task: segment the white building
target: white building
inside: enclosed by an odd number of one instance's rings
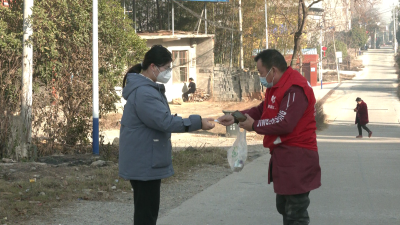
[[[138,33],[139,36],[147,41],[147,46],[150,47],[154,45],[162,45],[172,52],[173,58],[173,71],[172,78],[166,85],[166,92],[167,100],[170,101],[173,99],[182,97],[182,90],[184,83],[188,83],[189,78],[193,78],[197,88],[203,89],[207,93],[210,95],[213,75],[214,59],[214,34],[200,34],[185,32],[175,31],[173,36],[171,31],[162,31],[157,33]]]

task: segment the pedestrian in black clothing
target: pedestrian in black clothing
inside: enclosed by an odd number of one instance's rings
[[[187,91],[182,95],[183,101],[188,101],[188,94],[190,94],[195,93],[196,89],[196,83],[195,85],[194,80],[193,78],[189,78],[189,82],[190,81],[188,88],[189,86],[189,90]]]
[[[372,135],[372,131],[365,125],[369,123],[368,112],[367,104],[359,97],[356,98],[357,105],[353,112],[357,112],[356,117],[355,124],[357,124],[359,135],[355,137],[358,138],[362,138],[362,128],[368,132],[368,135],[369,139]]]

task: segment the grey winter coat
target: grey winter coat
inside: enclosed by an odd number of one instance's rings
[[[172,115],[165,95],[165,86],[162,84],[158,84],[139,74],[132,74],[127,75],[127,82],[122,94],[127,101],[125,105],[121,122],[119,146],[119,176],[128,180],[140,180],[144,181],[160,179],[169,177],[173,175],[172,158],[171,152],[172,148],[171,141],[171,133],[188,132],[201,129],[201,117],[197,115],[192,115],[186,119]]]

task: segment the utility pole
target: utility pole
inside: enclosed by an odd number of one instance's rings
[[[267,14],[268,16],[267,11],[267,0],[265,0],[265,18],[266,34],[266,49],[270,48],[268,46],[269,39],[268,38],[268,21]]]
[[[321,48],[323,48],[322,44],[323,46],[322,28],[322,22],[320,25],[320,64],[319,73],[321,85],[321,90],[323,87],[322,73],[322,69],[323,53],[322,55],[323,49]]]
[[[19,151],[21,152],[16,152],[16,158],[20,157],[24,158],[28,156],[28,150],[30,147],[31,138],[31,134],[32,102],[32,84],[33,62],[33,48],[32,43],[28,44],[29,39],[33,33],[32,27],[29,21],[29,18],[32,14],[32,8],[34,4],[34,0],[24,0],[23,7],[23,46],[22,69],[22,86],[21,109],[21,139]]]
[[[233,14],[234,10],[233,11],[234,7],[231,8],[233,8],[232,11],[232,17],[231,24],[232,22],[231,38],[231,42],[230,57],[230,63],[229,67],[231,68],[233,64],[233,40],[234,34],[233,36],[234,20],[234,12]],[[235,4],[235,0],[233,0],[233,7]]]
[[[206,4],[207,4],[205,1],[204,6],[205,20],[205,33],[207,36],[207,24],[208,26],[207,21],[207,9]]]
[[[174,35],[174,4],[173,0],[171,1],[172,7],[172,35]]]
[[[93,0],[93,26],[92,55],[92,68],[93,80],[92,84],[93,94],[93,131],[92,135],[93,141],[92,145],[93,149],[93,155],[99,155],[99,98],[98,65],[98,0]]]
[[[396,31],[397,23],[397,8],[395,5],[394,10],[394,35],[393,34],[394,40],[393,39],[394,47],[394,53],[396,56],[397,52],[397,48],[398,46],[397,39],[397,33],[396,35],[397,29]]]
[[[244,59],[243,46],[243,39],[242,24],[243,20],[242,22],[242,17],[241,0],[239,0],[239,24],[240,40],[240,68],[243,69],[244,69],[244,61],[243,57]]]
[[[168,0],[167,2],[167,6],[168,20],[167,18],[168,22],[168,31],[170,31],[170,15],[169,6],[170,4]]]
[[[333,42],[335,54],[335,59],[337,74],[339,84],[340,82],[340,76],[339,67],[339,63],[336,50],[335,37],[335,28],[333,31]]]

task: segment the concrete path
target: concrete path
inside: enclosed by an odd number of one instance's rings
[[[364,76],[342,83],[326,101],[324,105],[325,112],[329,117],[331,123],[327,129],[318,133],[318,141],[322,174],[322,187],[310,193],[311,203],[309,210],[312,225],[355,225],[400,224],[400,103],[396,95],[397,79],[395,72],[393,56],[393,50],[389,49],[368,50],[364,57],[368,65]],[[250,224],[255,225],[268,224],[273,225],[282,224],[282,220],[275,207],[275,196],[272,186],[267,184],[267,166],[270,155],[266,155],[249,164],[239,173],[235,173],[229,176],[195,196],[159,219],[158,225],[237,225]],[[358,130],[354,124],[355,113],[353,111],[356,105],[355,98],[360,96],[368,105],[370,122],[368,126],[373,132],[372,138],[355,139]]]

